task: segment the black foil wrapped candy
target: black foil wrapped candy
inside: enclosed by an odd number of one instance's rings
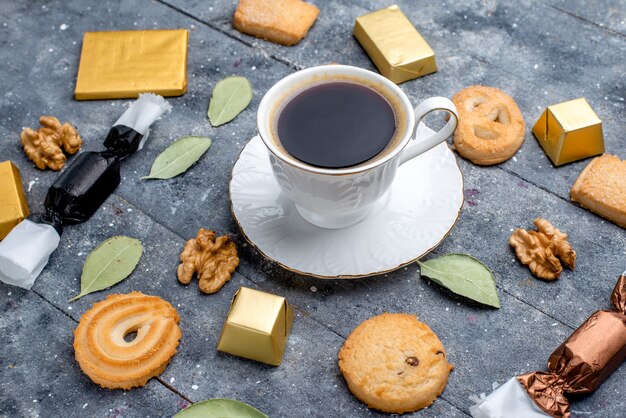
[[[50,187],[46,196],[44,205],[47,210],[42,220],[54,225],[58,231],[62,226],[84,222],[89,219],[92,215],[115,189],[120,182],[120,160],[109,151],[103,152],[89,152],[81,153],[73,162],[57,179]]]
[[[150,126],[166,112],[170,111],[171,107],[163,97],[149,93],[140,95],[116,122],[109,132],[104,142],[106,150],[98,152],[86,152],[79,154],[50,187],[44,202],[45,212],[40,218],[40,223],[25,220],[18,224],[0,244],[0,280],[6,283],[30,289],[36,278],[47,263],[51,253],[57,248],[64,226],[83,222],[89,219],[120,183],[120,164],[123,159],[141,149],[148,136]]]

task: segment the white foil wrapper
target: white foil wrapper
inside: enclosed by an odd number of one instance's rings
[[[39,224],[25,219],[15,227],[0,243],[0,280],[5,283],[27,289],[31,289],[37,277],[46,265],[50,255],[59,246],[60,236],[52,226],[45,224]]]
[[[161,96],[151,93],[145,93],[139,95],[138,99],[131,104],[130,106],[114,124],[113,126],[121,125],[129,127],[144,136],[137,150],[141,150],[147,139],[149,134],[149,127],[162,115],[171,110],[171,105]]]
[[[551,416],[544,412],[534,403],[515,376],[485,398],[478,403],[470,407],[470,412],[473,418],[546,418]]]

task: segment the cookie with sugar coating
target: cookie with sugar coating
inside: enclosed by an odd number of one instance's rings
[[[319,9],[315,6],[300,0],[240,0],[232,20],[234,28],[241,32],[277,43],[289,46],[296,44],[306,36],[310,28],[314,23],[319,13]]]
[[[354,329],[345,342],[338,355],[340,369],[352,393],[370,408],[390,413],[402,413],[415,411],[430,405],[443,391],[447,383],[449,374],[453,367],[447,360],[444,347],[434,332],[425,324],[419,321],[415,315],[399,313],[385,313],[366,320]]]

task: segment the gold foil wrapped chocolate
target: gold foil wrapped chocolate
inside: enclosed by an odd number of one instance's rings
[[[218,345],[218,350],[224,352],[276,366],[280,365],[294,318],[293,312],[285,298],[241,286],[233,298],[230,310],[226,319]]]
[[[557,166],[599,154],[604,153],[604,146],[602,128],[602,123],[591,107],[584,98],[580,98],[554,105],[548,106],[534,126],[532,132],[552,162]]]
[[[601,310],[594,313],[562,344],[552,353],[548,361],[548,372],[533,372],[518,377],[519,381],[532,399],[542,410],[554,417],[568,418],[570,414],[569,402],[565,394],[588,394],[594,391],[623,363],[626,358],[626,274],[619,277],[611,296],[612,310]]]
[[[353,30],[353,34],[372,60],[382,75],[396,83],[400,83],[426,75],[437,71],[435,53],[396,4],[384,9],[358,17]]]
[[[29,210],[19,170],[11,161],[5,161],[0,164],[0,240],[2,240],[15,226],[29,215]]]
[[[88,32],[84,34],[82,49],[74,97],[79,100],[127,98],[137,98],[139,94],[148,92],[166,96],[179,96],[185,93],[187,85],[187,56],[188,30],[148,30],[132,31]]]

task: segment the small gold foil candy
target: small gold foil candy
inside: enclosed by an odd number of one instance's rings
[[[435,53],[396,4],[386,8],[358,17],[353,30],[353,34],[372,60],[382,75],[399,84],[437,71]]]
[[[604,145],[602,129],[602,122],[584,98],[580,98],[547,107],[533,127],[532,132],[552,162],[557,166],[599,154],[604,153]]]
[[[15,226],[29,215],[29,210],[19,170],[11,161],[5,161],[0,164],[0,240],[4,239]]]
[[[132,31],[86,32],[84,36],[74,98],[81,100],[128,98],[137,98],[140,93],[153,93],[165,96],[180,96],[186,92],[187,82],[187,56],[188,30],[146,30]]]
[[[276,366],[280,365],[284,353],[294,317],[293,312],[285,298],[264,292],[242,287],[235,294],[231,303],[231,307],[226,319],[218,345],[217,350],[224,352]]]

